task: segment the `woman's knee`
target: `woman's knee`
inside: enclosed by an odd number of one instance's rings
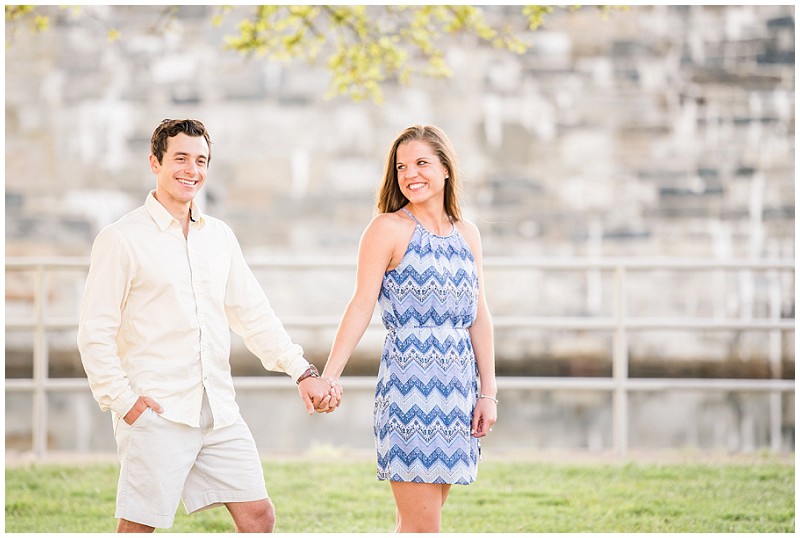
[[[443,486],[436,484],[405,483],[391,482],[398,513],[398,531],[403,532],[440,532],[442,506],[444,498]]]

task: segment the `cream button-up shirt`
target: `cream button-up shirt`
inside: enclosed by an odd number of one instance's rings
[[[78,345],[91,390],[103,411],[111,410],[115,421],[132,408],[139,396],[150,396],[162,406],[164,419],[198,427],[204,389],[212,411],[215,429],[232,424],[239,415],[230,368],[230,330],[242,336],[246,345],[268,370],[287,372],[295,381],[308,367],[302,348],[292,342],[245,261],[233,231],[222,221],[202,214],[193,202],[188,236],[184,237],[181,226],[155,198],[152,191],[143,205],[101,231],[93,245],[89,272],[80,308]]]

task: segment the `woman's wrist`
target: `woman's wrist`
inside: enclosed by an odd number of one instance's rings
[[[479,394],[485,395],[493,398],[497,398],[498,389],[494,383],[481,383],[479,386]]]
[[[496,404],[500,404],[499,403],[498,399],[493,396],[492,396],[482,393],[479,394],[479,399],[487,399],[492,401]]]
[[[328,376],[324,374],[320,377],[325,380],[332,386],[337,386],[341,387],[341,384],[338,377],[336,377]]]

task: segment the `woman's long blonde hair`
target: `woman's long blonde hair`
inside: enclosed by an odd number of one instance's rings
[[[402,193],[399,187],[397,175],[396,162],[397,149],[402,144],[414,141],[421,141],[430,145],[447,171],[449,178],[445,179],[444,198],[444,208],[447,214],[455,221],[461,220],[461,212],[458,197],[459,192],[458,169],[455,152],[449,139],[440,128],[430,125],[414,125],[404,130],[394,141],[387,156],[383,181],[378,196],[378,212],[383,213],[395,212],[410,202]]]

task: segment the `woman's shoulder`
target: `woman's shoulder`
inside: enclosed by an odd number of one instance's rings
[[[482,251],[481,238],[478,227],[473,222],[462,219],[456,223],[457,228],[468,245],[474,254],[479,256]]]
[[[402,233],[413,228],[415,224],[412,219],[403,212],[399,211],[379,214],[374,217],[368,226],[368,229],[380,233]]]
[[[462,235],[466,238],[472,240],[480,240],[480,233],[478,227],[472,222],[465,219],[460,219],[462,220],[457,221],[455,225]]]

